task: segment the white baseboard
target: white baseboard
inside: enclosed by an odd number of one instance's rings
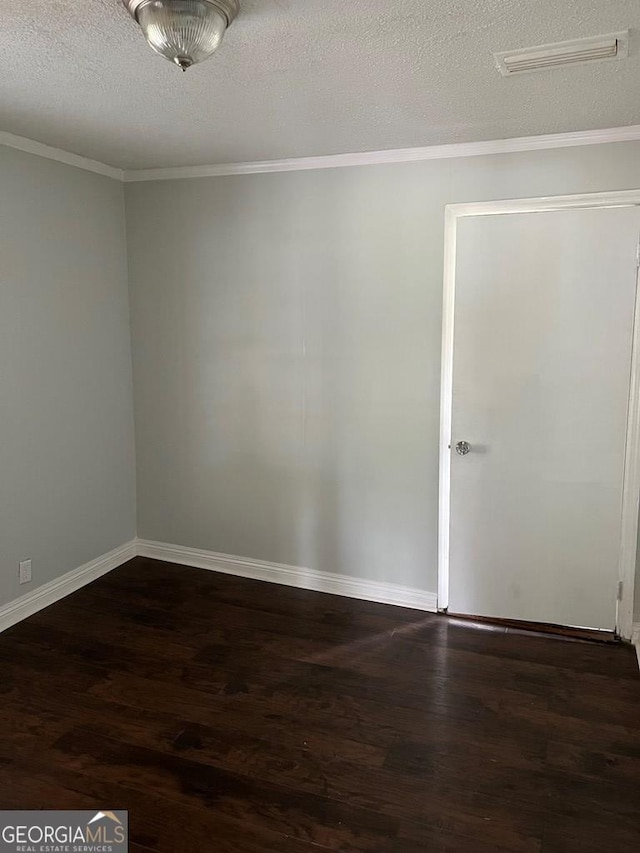
[[[392,583],[363,579],[332,573],[258,560],[242,558],[208,551],[138,539],[137,554],[146,557],[247,578],[364,600],[396,605],[435,613],[437,609],[437,594]]]
[[[136,540],[133,540],[37,588],[0,608],[0,632],[36,613],[112,570],[137,555]]]

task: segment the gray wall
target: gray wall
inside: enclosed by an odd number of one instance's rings
[[[126,190],[136,401],[139,536],[145,538],[436,590],[440,341],[444,204],[452,202],[640,187],[640,143],[621,144],[412,164],[132,184]]]
[[[130,344],[123,186],[116,181],[0,146],[0,605],[128,541],[135,535],[134,451]],[[18,586],[18,561],[30,558],[33,562],[33,580],[30,585]]]

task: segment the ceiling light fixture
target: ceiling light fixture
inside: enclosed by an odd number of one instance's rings
[[[184,70],[210,57],[220,44],[225,32],[239,12],[239,0],[121,0],[139,25],[152,49]]]

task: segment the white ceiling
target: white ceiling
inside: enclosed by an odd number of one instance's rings
[[[241,0],[242,9],[219,51],[208,61],[184,74],[152,52],[119,0],[2,0],[0,15],[0,130],[23,136],[125,169],[228,163],[408,147],[640,124],[640,2],[636,0]],[[494,67],[491,52],[611,32],[632,28],[631,55],[628,60],[572,67],[504,80]]]

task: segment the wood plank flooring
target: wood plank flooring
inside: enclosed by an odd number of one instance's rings
[[[128,808],[133,853],[324,853],[434,853],[592,853],[640,850],[640,679],[633,649],[569,641],[480,626],[409,610],[286,588],[139,558],[0,635],[0,808]]]

